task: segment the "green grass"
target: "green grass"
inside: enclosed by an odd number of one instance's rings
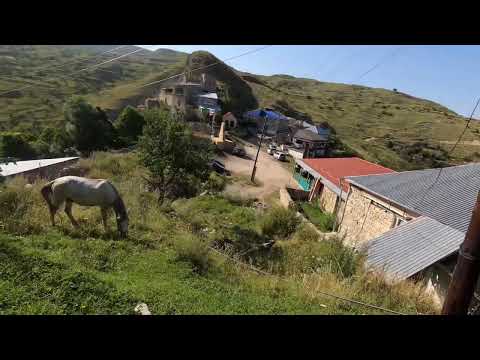
[[[320,231],[324,232],[328,232],[332,231],[334,219],[332,215],[324,213],[319,207],[313,204],[305,202],[300,202],[300,206],[303,212],[306,216]]]
[[[320,295],[319,290],[413,314],[437,312],[428,296],[422,293],[419,285],[405,281],[393,287],[381,279],[362,272],[361,258],[338,242],[318,242],[318,234],[289,222],[287,214],[254,208],[252,201],[218,196],[203,196],[175,201],[169,206],[159,207],[155,195],[146,191],[141,179],[144,169],[140,167],[135,153],[123,154],[95,153],[92,157],[79,162],[89,177],[109,178],[121,193],[129,211],[130,225],[128,238],[120,239],[114,229],[114,219],[110,219],[111,231],[104,232],[99,209],[74,206],[73,213],[81,226],[75,230],[62,212],[58,215],[56,229],[50,226],[47,208],[39,192],[43,180],[27,188],[22,177],[7,181],[0,191],[0,314],[131,314],[138,302],[146,302],[153,314],[377,314],[382,311],[360,307]],[[256,265],[273,275],[260,275],[210,250],[209,246],[216,246],[236,258]],[[272,219],[284,225],[285,231],[264,232],[264,223],[276,225]],[[273,239],[277,240],[270,249],[257,246]]]

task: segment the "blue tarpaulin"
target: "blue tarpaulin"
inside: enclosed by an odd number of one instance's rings
[[[270,110],[265,110],[268,120],[289,120],[285,116],[277,112]],[[263,118],[260,115],[260,114],[262,110],[261,109],[257,109],[257,110],[250,111],[245,113],[243,117],[252,118],[256,120],[261,119]]]

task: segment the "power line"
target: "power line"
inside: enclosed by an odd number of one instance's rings
[[[222,60],[220,60],[211,64],[188,71],[192,72],[205,69],[216,65],[242,57],[251,54],[265,49],[274,45],[267,45],[238,55]],[[152,85],[166,81],[186,74],[187,72],[183,72],[178,74],[159,80],[139,86],[139,88],[140,88]]]
[[[473,118],[473,116],[480,102],[480,97],[479,97],[467,122],[462,132],[453,146],[447,154],[447,158],[449,158],[452,154],[455,149],[460,142],[463,137]],[[425,198],[436,185],[438,182],[444,168],[443,167],[439,169],[439,171],[435,180],[432,184],[425,192],[420,201],[415,207],[422,205]]]
[[[60,78],[64,78],[81,72],[90,70],[119,59],[133,54],[141,51],[145,51],[145,49],[140,49],[121,55],[103,62],[90,66],[63,76],[57,76]],[[0,96],[6,94],[16,91],[19,91],[28,88],[34,87],[36,85],[28,85],[23,87],[9,90],[4,92],[0,93]],[[47,82],[48,79],[43,80]]]
[[[38,68],[34,68],[33,70],[38,71],[46,68],[51,69],[59,68],[64,66],[78,62],[82,62],[91,60],[98,57],[109,53],[113,51],[118,50],[127,46],[129,45],[123,45],[114,48],[107,51],[100,52],[86,58],[81,59],[77,59],[70,61],[68,61],[62,64],[42,66]],[[4,76],[0,76],[2,78],[6,78],[14,81],[21,82],[29,81],[30,80],[24,79],[17,79],[9,78]],[[26,76],[34,76],[39,77],[33,73],[31,73]]]
[[[373,71],[384,63],[386,59],[387,59],[394,56],[394,55],[403,47],[399,46],[377,63],[365,72],[360,75],[354,82],[356,82],[368,74]]]
[[[367,303],[352,299],[329,293],[330,292],[321,291],[317,289],[316,292],[322,295],[330,297],[347,302],[382,311],[392,313],[398,315],[407,315],[407,314],[379,306]],[[210,249],[216,253],[236,263],[262,275],[274,277],[280,280],[287,280],[287,278],[267,272],[257,268],[253,265],[247,264],[224,253],[218,250],[213,247],[209,246]]]

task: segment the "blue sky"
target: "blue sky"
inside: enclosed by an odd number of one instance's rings
[[[407,46],[385,45],[275,45],[260,51],[226,62],[239,70],[263,75],[288,74],[293,76],[316,79],[321,81],[358,84],[373,87],[391,89],[395,88],[403,92],[440,103],[465,116],[469,116],[480,93],[480,46],[437,46],[421,45]],[[196,50],[207,50],[222,60],[262,47],[257,45],[140,45],[149,49],[168,48],[189,53]],[[366,72],[378,64],[375,69],[361,77]],[[475,117],[479,118],[480,110],[476,111]]]

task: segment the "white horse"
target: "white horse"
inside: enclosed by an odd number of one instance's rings
[[[65,212],[75,228],[79,225],[72,215],[72,204],[75,203],[84,206],[100,206],[103,223],[106,231],[108,229],[107,222],[108,209],[113,208],[116,214],[117,228],[122,237],[126,237],[128,230],[128,215],[123,201],[115,187],[107,180],[101,179],[90,179],[74,176],[66,176],[55,179],[42,187],[41,192],[49,207],[52,225],[55,226],[55,215],[58,209],[65,203]]]

